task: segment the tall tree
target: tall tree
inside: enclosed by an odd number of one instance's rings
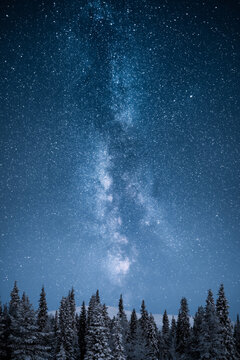
[[[78,340],[80,351],[80,360],[83,360],[85,355],[86,349],[86,341],[87,323],[87,314],[85,304],[85,302],[83,301],[79,318],[78,335]]]
[[[240,359],[240,325],[239,314],[237,314],[237,318],[234,328],[234,332],[235,346],[237,355]]]
[[[199,346],[198,350],[200,354],[200,359],[207,359],[220,360],[224,359],[224,349],[222,345],[220,331],[220,327],[219,320],[216,313],[215,304],[212,291],[209,289],[208,294],[206,301],[205,312],[202,335],[199,340]]]
[[[10,336],[11,346],[12,351],[11,358],[13,360],[34,359],[38,353],[39,349],[38,344],[37,328],[37,324],[36,320],[35,313],[27,297],[24,292],[15,316],[11,322],[11,332]],[[40,355],[39,359],[42,359]]]
[[[189,349],[190,339],[190,330],[189,311],[187,301],[185,297],[184,296],[181,300],[181,304],[180,308],[177,322],[176,341],[176,349],[178,354],[180,355],[187,354]]]
[[[170,347],[169,351],[170,355],[170,359],[175,360],[176,358],[176,321],[174,317],[172,317],[170,333]]]
[[[127,358],[130,360],[136,360],[141,359],[143,354],[140,352],[143,350],[142,347],[140,335],[141,335],[140,331],[140,327],[138,321],[135,309],[133,309],[130,320],[129,329],[127,340],[126,348],[127,354]]]
[[[217,302],[216,303],[216,309],[217,315],[219,319],[220,325],[220,331],[221,335],[222,343],[225,349],[226,354],[225,356],[226,360],[231,360],[236,359],[236,353],[233,334],[233,329],[231,324],[231,320],[229,318],[229,309],[228,302],[225,295],[224,286],[225,285],[221,284],[219,289]]]
[[[16,280],[14,283],[14,286],[11,292],[10,297],[9,309],[9,313],[10,317],[14,317],[17,312],[17,309],[20,304],[19,290],[17,284]]]
[[[170,336],[169,321],[167,313],[167,312],[165,309],[163,316],[162,336],[161,347],[162,358],[165,360],[169,359],[170,341]]]
[[[112,355],[114,360],[126,360],[126,358],[125,347],[124,349],[122,330],[120,317],[117,317],[113,322],[113,331],[112,338],[113,348]]]
[[[200,359],[200,346],[203,339],[204,333],[203,335],[204,327],[204,322],[205,312],[203,307],[201,306],[200,306],[197,311],[195,315],[194,320],[192,332],[191,347],[191,355],[194,360],[196,359],[196,360]]]
[[[39,302],[39,307],[37,313],[38,338],[39,348],[39,355],[44,359],[48,359],[51,357],[51,353],[53,336],[53,331],[51,328],[50,320],[48,316],[48,311],[46,298],[46,294],[44,288],[44,286],[42,286]]]
[[[122,332],[122,338],[123,346],[126,347],[128,332],[128,328],[129,326],[126,314],[124,310],[123,300],[122,293],[120,296],[118,307],[118,312],[117,316],[119,320],[120,324],[120,328]]]
[[[107,334],[104,316],[103,315],[102,305],[97,301],[95,296],[91,298],[91,315],[89,321],[87,332],[86,341],[86,352],[84,360],[100,360],[102,359],[107,360],[111,360],[112,356],[111,355],[111,351],[109,343],[109,339],[107,338]],[[95,297],[95,302],[94,300]]]
[[[58,347],[58,352],[61,347],[62,344],[66,355],[66,359],[69,360],[75,359],[76,354],[75,353],[75,329],[72,328],[72,318],[71,305],[69,299],[69,297],[63,297],[61,301],[59,313],[59,333],[58,338],[59,336]]]
[[[5,360],[7,360],[7,354],[8,356],[7,349],[7,341],[8,341],[7,337],[6,318],[6,314],[2,307],[1,301],[0,303],[0,359]]]
[[[147,324],[146,341],[146,349],[145,347],[146,358],[149,360],[156,360],[158,359],[159,349],[158,344],[159,346],[158,337],[158,332],[157,327],[152,314],[150,314],[148,318]]]

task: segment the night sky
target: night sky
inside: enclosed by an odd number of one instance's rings
[[[77,305],[86,300],[99,288],[102,300],[115,307],[122,292],[126,308],[139,308],[142,298],[146,301],[148,310],[154,313],[177,313],[181,297],[186,295],[192,314],[204,302],[209,288],[216,294],[220,284],[224,283],[233,318],[240,309],[240,75],[240,1],[118,0],[12,1],[1,0],[0,9],[1,20],[0,27],[0,139],[1,143],[0,162],[0,290],[2,302],[7,301],[15,279],[36,307],[41,287],[44,283],[50,310],[57,308],[62,295],[66,295],[72,285],[75,289]]]

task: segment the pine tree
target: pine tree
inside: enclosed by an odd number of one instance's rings
[[[12,290],[10,295],[11,297],[9,305],[9,313],[10,317],[14,317],[17,312],[17,309],[20,303],[19,290],[17,286],[17,282],[15,280],[14,285],[14,286]]]
[[[161,349],[162,356],[162,359],[169,359],[170,341],[170,337],[169,320],[167,315],[167,311],[165,309],[163,317],[162,336]]]
[[[240,359],[240,325],[239,314],[237,314],[237,318],[234,328],[234,332],[235,346],[237,355]]]
[[[204,320],[205,315],[204,308],[201,306],[200,306],[197,311],[194,318],[194,322],[192,332],[191,348],[191,352],[192,358],[198,360],[200,357],[200,345],[203,338]]]
[[[31,359],[35,357],[38,352],[37,324],[34,310],[29,302],[28,297],[23,293],[22,299],[18,307],[14,317],[11,320],[11,326],[10,341],[12,352],[11,359],[14,360]]]
[[[222,339],[222,343],[225,349],[226,354],[225,355],[225,359],[228,360],[232,360],[236,359],[235,345],[234,342],[233,331],[230,319],[229,318],[229,313],[228,309],[229,309],[228,303],[225,295],[224,288],[223,284],[221,284],[218,294],[218,298],[216,304],[216,309],[217,315],[219,319],[220,325],[220,331]]]
[[[48,311],[46,299],[46,295],[43,285],[42,288],[39,301],[39,307],[37,317],[37,322],[39,330],[39,331],[43,331],[47,324],[48,320],[48,316],[47,311]]]
[[[56,356],[56,360],[67,360],[67,358],[65,350],[63,344],[61,344],[60,348]]]
[[[189,313],[188,306],[186,298],[182,298],[181,302],[181,306],[179,312],[177,323],[176,338],[176,348],[177,352],[180,356],[184,354],[187,355],[189,349],[190,339],[190,328]]]
[[[123,339],[121,323],[120,317],[118,317],[114,320],[113,325],[113,332],[112,337],[113,349],[112,353],[113,357],[114,360],[126,360],[126,356],[124,347],[123,343]]]
[[[130,320],[129,329],[127,339],[126,349],[127,353],[127,358],[130,360],[138,360],[140,357],[139,352],[139,341],[140,343],[139,334],[139,330],[138,321],[135,309],[133,309]]]
[[[209,290],[208,295],[206,301],[205,313],[204,320],[202,328],[203,328],[202,335],[199,339],[199,346],[198,350],[200,354],[200,359],[204,360],[211,359],[216,360],[220,360],[224,359],[224,349],[221,343],[221,339],[220,330],[219,320],[216,313],[215,305],[213,295],[211,290]]]
[[[59,313],[59,324],[58,343],[58,347],[57,351],[63,345],[64,350],[66,355],[66,359],[69,360],[75,359],[76,354],[75,353],[75,340],[76,336],[75,329],[72,329],[72,312],[71,305],[69,299],[69,297],[63,297],[61,301]]]
[[[6,319],[4,310],[2,309],[2,305],[0,301],[0,359],[5,360],[7,360],[7,339],[8,341],[7,336]]]
[[[46,294],[43,285],[40,293],[39,306],[37,314],[38,337],[39,348],[38,352],[42,359],[49,359],[51,356],[51,348],[52,346],[51,341],[53,337],[53,335],[51,329],[48,315],[47,310]]]
[[[146,358],[149,360],[157,360],[158,358],[159,350],[158,343],[159,345],[158,338],[158,332],[157,327],[152,314],[150,314],[148,318],[147,325],[146,340],[146,346],[145,350],[146,354]]]
[[[170,350],[169,348],[170,359],[175,360],[176,358],[176,321],[174,317],[172,317],[170,333]]]
[[[109,340],[106,335],[107,334],[104,316],[103,315],[102,304],[101,306],[100,300],[96,300],[95,296],[90,299],[91,305],[91,309],[90,316],[88,319],[89,322],[88,327],[86,339],[86,352],[84,360],[111,360],[112,356],[111,355],[111,351],[109,343]]]
[[[124,310],[123,300],[122,293],[120,296],[118,307],[118,312],[117,317],[119,318],[121,331],[122,331],[122,338],[123,346],[126,347],[128,331],[128,326],[129,326],[126,314]]]
[[[85,306],[85,302],[83,302],[82,305],[79,319],[78,336],[78,340],[80,351],[80,360],[83,360],[85,355],[86,349],[86,341],[87,323],[87,315]]]

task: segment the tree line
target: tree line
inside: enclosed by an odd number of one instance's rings
[[[130,360],[240,360],[240,323],[238,315],[234,327],[229,317],[229,308],[223,285],[220,286],[217,299],[215,304],[212,291],[208,291],[205,307],[200,306],[195,314],[192,327],[191,327],[188,305],[186,298],[182,298],[178,315],[176,319],[173,317],[170,325],[166,309],[163,315],[161,330],[157,328],[153,315],[148,313],[144,300],[141,305],[140,317],[138,318],[134,308],[129,321],[124,310],[122,295],[120,297],[117,316],[111,319],[108,314],[106,305],[101,303],[98,290],[89,300],[88,308],[83,301],[80,313],[76,313],[74,290],[69,291],[67,297],[62,297],[59,309],[54,316],[49,315],[44,287],[42,287],[37,311],[34,310],[25,292],[20,299],[18,286],[15,282],[8,305],[0,306],[0,360],[44,360]]]

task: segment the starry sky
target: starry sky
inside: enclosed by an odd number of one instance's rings
[[[0,139],[1,143],[0,162],[0,292],[2,300],[7,302],[14,280],[25,290],[36,307],[42,283],[45,285],[49,310],[57,309],[61,296],[74,286],[78,305],[99,288],[103,301],[112,306],[117,304],[120,293],[124,294],[125,308],[139,308],[142,298],[146,300],[147,308],[154,313],[177,313],[181,296],[187,296],[192,314],[205,301],[207,289],[212,288],[216,296],[220,283],[224,283],[233,318],[240,309],[240,123],[240,80],[239,76],[240,52],[240,1],[106,0],[31,1],[3,0],[0,6],[0,69]]]

